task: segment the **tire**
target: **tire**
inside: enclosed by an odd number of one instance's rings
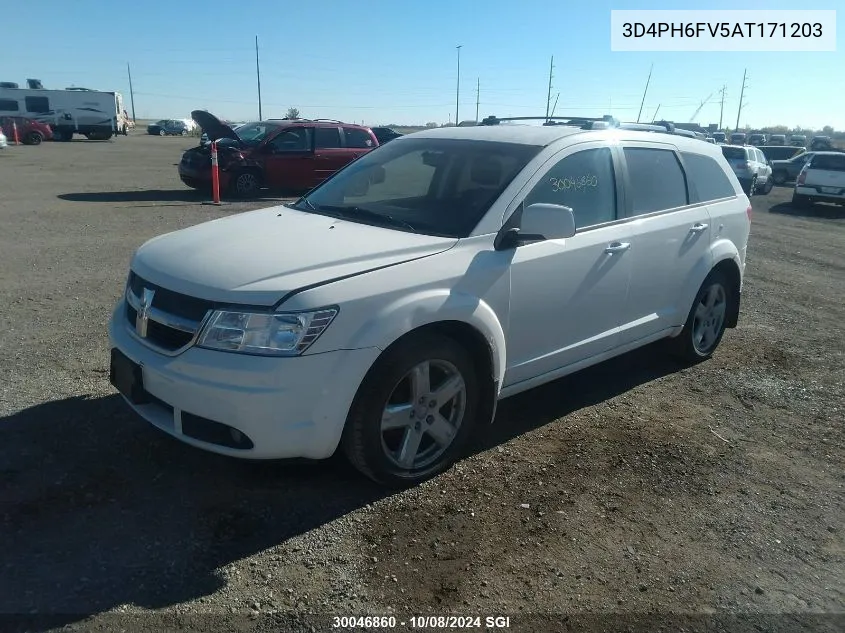
[[[766,181],[766,182],[763,186],[762,195],[768,195],[771,191],[774,185],[772,176],[769,176]]]
[[[259,191],[261,187],[261,180],[258,174],[253,171],[246,170],[236,173],[231,181],[230,189],[235,196],[243,198],[255,196]]]
[[[801,194],[793,193],[791,204],[792,207],[801,209],[810,207],[811,205],[810,199],[806,196]]]
[[[710,358],[720,343],[726,328],[726,319],[730,311],[733,298],[732,289],[724,274],[713,269],[702,284],[694,300],[681,334],[669,340],[670,350],[675,357],[685,362],[696,363]]]
[[[183,137],[188,135],[188,131],[184,129],[181,132],[181,136],[183,136]]]
[[[166,136],[166,131],[163,129],[162,128],[159,132],[159,135],[163,137]]]
[[[472,435],[477,416],[480,394],[477,372],[471,355],[452,339],[436,334],[421,334],[399,342],[379,358],[362,383],[350,410],[341,441],[342,448],[349,461],[361,472],[378,483],[392,487],[405,487],[415,485],[444,471],[460,457]],[[413,453],[404,449],[415,444]],[[438,389],[444,390],[438,399]]]
[[[787,179],[787,172],[780,170],[773,172],[772,177],[773,180],[776,185],[782,185],[786,183]]]
[[[30,145],[40,145],[43,140],[43,136],[38,132],[30,132],[24,140],[24,143]]]

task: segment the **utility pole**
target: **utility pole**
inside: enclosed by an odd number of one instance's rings
[[[459,122],[459,112],[460,90],[460,54],[462,45],[456,45],[457,55],[457,74],[456,97],[456,110],[455,125],[457,126]]]
[[[132,117],[133,123],[136,119],[135,107],[134,100],[134,94],[132,80],[131,75],[131,71],[129,63],[127,61],[127,68],[129,83],[130,92],[130,96],[132,111]]]
[[[647,80],[643,96],[637,119],[637,123],[639,123],[641,117],[642,111],[646,97],[653,69],[653,63],[650,68],[649,74]]]
[[[479,117],[480,94],[480,78],[477,78],[477,88],[476,111],[476,115],[475,120],[477,124]]]
[[[743,106],[744,94],[745,87],[746,85],[747,69],[744,70],[743,80],[740,98],[737,116],[735,131],[739,129],[740,117]]]
[[[658,106],[652,118],[653,121],[657,121],[657,115],[659,111],[660,107],[661,104],[658,104]]]
[[[256,65],[257,80],[258,98],[258,105],[259,121],[263,120],[262,113],[261,90],[260,72],[259,61],[258,38],[256,34],[255,39]]]
[[[553,106],[551,112],[551,116],[553,117],[555,112],[558,101],[560,94],[559,92],[558,92]]]
[[[724,104],[726,89],[726,85],[723,85],[723,88],[719,91],[721,94],[720,116],[719,125],[719,130],[722,130],[722,126],[724,109]]]
[[[554,63],[554,58],[552,55],[550,63],[549,78],[547,100],[546,112],[546,116],[547,122],[549,115],[549,109],[551,105],[551,95],[553,75]]]

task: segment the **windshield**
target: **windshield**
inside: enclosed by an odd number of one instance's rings
[[[407,231],[451,237],[467,237],[510,182],[542,148],[538,146],[473,140],[409,138],[405,137],[367,153],[298,201],[294,208]]]
[[[746,158],[745,149],[737,147],[732,147],[722,146],[722,152],[725,158],[729,160],[733,159],[734,160],[745,160]]]
[[[238,135],[245,145],[254,146],[259,144],[266,139],[268,135],[278,129],[278,126],[261,122],[249,123],[238,126],[234,128]]]

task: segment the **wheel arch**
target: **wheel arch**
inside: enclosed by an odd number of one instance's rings
[[[729,290],[731,299],[729,311],[726,315],[726,327],[735,328],[738,324],[740,305],[742,282],[742,277],[738,263],[733,257],[725,256],[714,262],[713,271],[717,271],[724,275],[730,286]]]

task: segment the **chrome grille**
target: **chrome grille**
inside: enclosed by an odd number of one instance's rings
[[[134,273],[130,273],[125,297],[127,328],[137,338],[147,345],[165,353],[177,353],[189,345],[195,338],[203,322],[212,308],[211,302],[180,294],[150,283]],[[141,299],[144,289],[155,291],[151,304],[147,310],[148,318],[146,336],[140,336],[136,327],[138,312],[141,308]]]

